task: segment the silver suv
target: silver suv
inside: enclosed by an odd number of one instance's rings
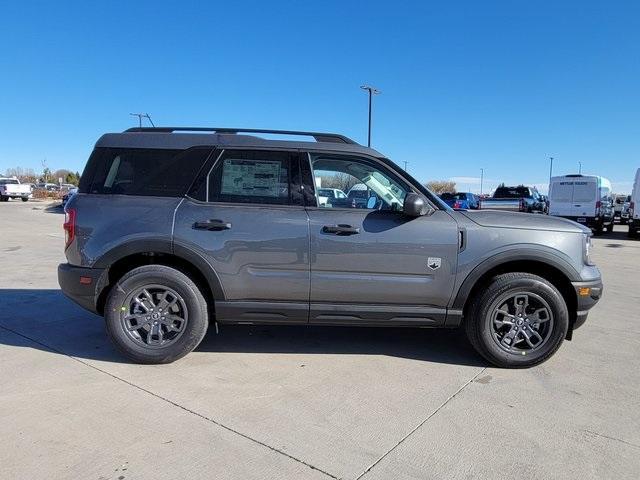
[[[59,265],[59,282],[65,294],[90,311],[105,316],[107,332],[117,347],[135,362],[167,364],[189,353],[201,342],[210,324],[289,324],[430,327],[464,328],[475,349],[493,365],[524,368],[547,360],[586,318],[588,310],[599,300],[602,290],[601,274],[589,259],[590,230],[569,220],[537,215],[491,211],[454,211],[412,177],[376,151],[338,134],[217,128],[139,128],[100,137],[84,171],[78,193],[67,203],[65,225],[67,263]],[[345,201],[319,202],[318,189],[348,191],[354,186],[367,192],[362,202]],[[260,138],[262,134],[289,135],[289,141]]]

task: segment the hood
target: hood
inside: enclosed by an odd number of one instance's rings
[[[591,233],[590,229],[573,221],[562,218],[539,214],[510,212],[506,212],[487,210],[470,210],[466,211],[458,211],[463,215],[472,221],[484,227],[512,228],[519,229],[544,230],[550,231],[580,233]]]

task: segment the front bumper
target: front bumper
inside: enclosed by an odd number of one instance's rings
[[[577,307],[576,318],[573,327],[574,330],[580,327],[586,322],[589,310],[594,306],[595,306],[602,296],[603,288],[602,280],[598,278],[599,279],[582,282],[571,282],[575,290],[577,299]]]
[[[100,294],[106,283],[105,269],[100,269],[79,267],[65,263],[58,266],[58,282],[64,294],[82,307],[94,313],[98,313],[97,302]]]

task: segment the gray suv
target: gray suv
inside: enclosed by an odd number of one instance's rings
[[[64,293],[86,309],[104,316],[108,335],[122,352],[138,363],[168,363],[182,357],[199,345],[210,324],[290,324],[464,328],[472,345],[489,363],[505,367],[527,367],[547,360],[586,318],[588,310],[599,300],[602,290],[601,274],[589,258],[591,231],[562,218],[494,211],[454,211],[412,177],[376,151],[337,134],[219,128],[138,128],[100,137],[88,161],[77,194],[67,203],[65,223],[67,263],[59,265],[58,280]],[[317,189],[332,188],[347,192],[354,186],[368,191],[366,204],[319,202]],[[263,135],[276,133],[294,140],[265,139]]]

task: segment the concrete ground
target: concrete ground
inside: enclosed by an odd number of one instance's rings
[[[546,364],[527,370],[493,369],[474,353],[459,331],[282,327],[223,327],[218,337],[211,330],[200,347],[181,361],[167,366],[130,365],[107,341],[102,320],[74,305],[57,290],[56,265],[63,260],[62,212],[43,203],[14,201],[0,205],[0,479],[147,479],[208,478],[215,479],[408,479],[445,478],[636,479],[640,466],[640,242],[627,240],[623,227],[596,239],[594,256],[604,275],[605,295],[584,326]]]

